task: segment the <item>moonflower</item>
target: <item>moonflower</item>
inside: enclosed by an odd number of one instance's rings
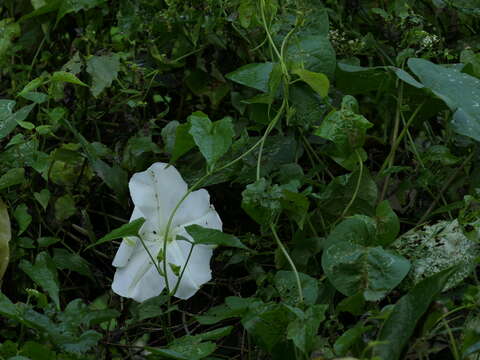
[[[134,174],[130,180],[129,187],[134,206],[130,221],[143,217],[145,221],[139,231],[139,237],[124,238],[117,252],[112,264],[117,267],[111,289],[119,295],[141,302],[160,294],[166,286],[163,261],[167,261],[166,272],[170,292],[177,288],[174,296],[181,299],[187,299],[194,295],[202,285],[211,279],[210,261],[214,246],[201,244],[192,246],[193,238],[186,232],[185,227],[193,224],[222,231],[221,219],[211,204],[208,192],[202,189],[190,193],[183,201],[176,211],[167,236],[167,224],[174,209],[187,192],[187,184],[175,168],[164,163],[157,162],[150,166],[146,171]],[[166,254],[163,254],[163,249],[166,241]],[[152,256],[147,253],[145,246]]]

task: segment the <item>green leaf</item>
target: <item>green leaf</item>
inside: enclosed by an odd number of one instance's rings
[[[144,224],[145,220],[144,218],[138,218],[138,219],[123,225],[118,228],[113,230],[93,244],[88,245],[85,250],[103,243],[117,239],[132,236],[138,236],[138,233],[143,224]]]
[[[215,343],[208,341],[202,342],[206,340],[216,340],[229,334],[232,330],[234,326],[227,326],[222,328],[211,331],[205,332],[201,334],[193,336],[188,335],[178,339],[175,339],[168,347],[168,349],[163,349],[148,347],[146,348],[154,354],[161,355],[169,359],[190,360],[197,360],[204,359],[215,351],[216,347]]]
[[[248,313],[242,317],[241,323],[255,341],[257,343],[269,352],[280,342],[284,339],[288,327],[293,317],[293,315],[286,305],[280,304],[267,303],[267,304],[260,303],[253,308],[249,309]]]
[[[303,69],[297,69],[292,72],[297,75],[306,83],[318,94],[322,97],[326,97],[328,95],[329,87],[329,81],[327,76],[321,73],[317,73]]]
[[[117,78],[120,65],[119,56],[113,53],[112,55],[94,56],[87,60],[87,72],[92,76],[92,82],[91,91],[94,97],[98,97],[98,96],[103,90],[111,85],[113,81]]]
[[[408,65],[412,72],[417,76],[424,87],[430,90],[438,97],[445,102],[448,107],[454,112],[451,124],[454,131],[460,134],[474,139],[480,142],[480,80],[465,73],[461,73],[458,69],[434,64],[427,60],[423,59],[412,58],[408,60]]]
[[[182,156],[190,150],[195,147],[195,142],[192,136],[189,132],[191,127],[190,123],[184,123],[186,124],[181,124],[176,127],[174,141],[174,146],[173,146],[171,162],[175,162],[178,158]]]
[[[90,269],[91,265],[84,259],[78,254],[72,253],[65,249],[55,248],[53,255],[53,261],[58,269],[63,270],[67,269],[73,271],[90,278],[90,279],[94,280],[94,277]]]
[[[331,214],[335,216],[341,215],[343,211],[352,198],[358,181],[359,171],[357,170],[352,173],[340,176],[333,179],[327,186],[322,193],[314,195],[320,200],[320,208],[327,214]],[[358,193],[346,216],[360,213],[370,215],[374,215],[378,192],[376,183],[372,179],[370,174],[364,169],[362,176]]]
[[[61,1],[57,15],[57,19],[56,22],[58,23],[63,17],[69,13],[73,12],[77,12],[81,10],[87,10],[103,4],[107,0],[69,0],[65,1]]]
[[[292,36],[285,51],[287,62],[292,69],[304,68],[310,71],[318,73],[325,73],[329,78],[333,77],[336,65],[335,52],[329,40],[327,35],[310,34],[304,33],[300,33],[297,35]]]
[[[197,146],[209,165],[211,166],[227,152],[231,145],[234,131],[231,117],[227,117],[215,122],[211,122],[207,115],[201,112],[194,112],[188,119],[191,126],[189,132],[192,136]]]
[[[399,360],[404,347],[412,335],[419,320],[428,309],[431,303],[442,290],[450,277],[458,268],[452,267],[426,279],[419,283],[396,303],[391,314],[385,322],[378,337],[379,344],[374,348],[374,354],[378,356],[382,359],[395,360]]]
[[[262,178],[252,184],[247,185],[245,190],[242,193],[242,207],[248,215],[260,225],[268,224],[281,212],[281,204],[280,200],[282,199],[283,195],[282,189],[277,185],[271,186],[269,182],[264,178]]]
[[[345,356],[350,348],[358,341],[361,340],[361,336],[366,332],[372,329],[372,326],[364,326],[360,323],[352,328],[345,331],[342,335],[338,337],[334,344],[334,348],[336,355],[341,356]]]
[[[20,108],[17,112],[13,113],[13,109],[16,103],[15,101],[9,100],[0,99],[0,139],[2,139],[9,135],[16,127],[20,123],[24,121],[32,110],[34,108],[35,104],[28,105]]]
[[[0,21],[0,62],[5,58],[9,56],[9,50],[11,49],[12,45],[14,39],[20,36],[21,32],[20,24],[18,22],[14,22],[14,19],[10,18],[5,18]],[[2,14],[2,17],[6,15]]]
[[[388,200],[384,200],[377,206],[375,219],[377,228],[376,243],[379,245],[386,246],[394,242],[399,233],[400,229],[400,224],[399,220],[397,216],[390,206]]]
[[[87,87],[89,86],[77,78],[74,74],[64,71],[58,71],[53,73],[51,80],[55,82],[65,82],[83,86]]]
[[[311,305],[305,312],[301,311],[299,316],[298,316],[300,308],[295,310],[298,318],[288,324],[287,333],[287,338],[293,341],[294,345],[304,353],[309,355],[315,349],[318,331],[321,322],[325,320],[325,313],[328,309],[328,305]]]
[[[158,317],[164,314],[166,312],[162,306],[167,302],[168,298],[166,295],[161,295],[148,299],[142,303],[134,302],[132,303],[129,309],[132,315],[136,320],[141,321],[153,318]]]
[[[298,303],[299,299],[298,287],[295,275],[293,271],[282,271],[277,272],[274,279],[274,284],[282,299],[282,302],[289,305],[294,305]],[[319,292],[317,280],[306,274],[298,272],[303,292],[304,303],[308,305],[314,305],[317,299]]]
[[[191,235],[194,240],[194,244],[207,244],[240,248],[241,249],[249,249],[244,245],[243,245],[239,239],[233,235],[223,233],[223,232],[215,229],[205,228],[201,226],[197,225],[190,225],[184,229]]]
[[[46,188],[45,188],[40,191],[41,192],[36,192],[33,194],[35,199],[36,199],[45,211],[48,206],[48,204],[51,197],[51,195],[50,191]]]
[[[8,170],[5,174],[0,177],[0,190],[16,185],[21,184],[24,182],[25,178],[24,176],[25,172],[24,168],[15,168]]]
[[[269,79],[275,63],[267,62],[265,63],[254,63],[245,65],[230,73],[226,75],[226,78],[237,83],[265,92],[269,92]]]
[[[57,272],[55,265],[51,258],[47,252],[40,252],[36,257],[35,264],[32,264],[26,260],[22,259],[19,266],[34,282],[47,292],[58,308],[60,308],[59,295],[59,284]]]
[[[55,202],[55,218],[60,222],[61,222],[69,218],[75,214],[77,210],[75,206],[75,202],[73,198],[69,193],[58,198]]]
[[[376,231],[376,224],[374,220],[366,216],[357,215],[340,222],[326,239],[322,260],[322,266],[327,276],[336,289],[346,295],[351,296],[360,291],[366,300],[371,301],[379,300],[400,283],[407,274],[410,268],[410,262],[403,257],[387,251],[380,247],[373,247],[378,243]]]
[[[350,96],[345,96],[342,101],[342,106],[341,110],[333,111],[324,118],[320,126],[314,132],[316,135],[331,141],[335,144],[335,151],[332,153],[333,157],[347,158],[364,145],[367,129],[373,126],[366,118],[352,111],[352,101],[356,103],[356,100]]]
[[[4,316],[8,318],[16,320],[18,318],[19,312],[17,306],[11,302],[9,298],[7,296],[0,292],[0,315]]]
[[[31,92],[35,90],[42,85],[48,81],[48,76],[42,75],[30,81],[18,94],[18,96],[20,96],[24,97],[26,94]]]
[[[28,212],[28,208],[26,204],[22,203],[16,207],[14,212],[13,214],[19,226],[19,228],[18,235],[22,234],[28,227],[30,224],[32,220],[31,216]]]
[[[10,256],[9,243],[11,239],[11,228],[10,219],[6,205],[0,197],[0,284],[7,268],[9,263]]]
[[[257,13],[257,6],[255,1],[251,0],[245,0],[240,2],[238,9],[239,19],[240,24],[243,28],[248,29],[250,26]]]

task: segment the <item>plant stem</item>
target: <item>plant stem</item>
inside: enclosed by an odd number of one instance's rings
[[[303,303],[303,292],[300,279],[299,274],[293,261],[289,255],[286,249],[279,238],[277,233],[276,232],[274,224],[270,224],[270,228],[277,243],[277,244],[289,263],[294,273],[297,284],[299,296],[299,304]]]

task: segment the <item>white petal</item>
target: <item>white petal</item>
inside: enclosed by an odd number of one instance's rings
[[[113,261],[112,265],[116,267],[120,267],[125,266],[128,260],[132,254],[136,247],[139,240],[137,237],[127,237],[129,238],[124,238],[118,249]],[[144,216],[137,207],[135,207],[130,218],[130,222]]]
[[[208,228],[219,230],[221,231],[222,229],[222,222],[218,214],[212,205],[210,205],[208,210],[203,216],[196,219],[190,222],[185,222],[187,223],[182,224],[182,228],[194,224],[199,225],[203,227]]]
[[[159,295],[165,287],[165,280],[158,272],[147,253],[141,244],[139,244],[130,258],[126,266],[117,268],[112,285],[112,290],[119,295],[130,298],[140,302],[144,301],[149,298]],[[149,246],[149,252],[155,257],[162,243],[154,243]],[[173,283],[176,281],[174,275],[169,272],[169,282]]]
[[[194,223],[195,220],[200,218],[204,216],[210,209],[210,197],[208,193],[205,189],[201,189],[191,193],[182,203],[178,209],[173,220],[173,227],[181,226],[186,223]]]
[[[194,247],[186,268],[181,279],[181,281],[174,296],[181,299],[187,299],[194,295],[202,285],[212,279],[211,278],[210,261],[213,253],[212,246],[204,245],[198,245]],[[168,262],[172,263],[181,267],[180,274],[185,266],[186,260],[191,249],[191,244],[185,241],[178,240],[169,244],[167,248],[167,256]],[[172,290],[176,285],[177,280],[172,285],[169,280],[169,285]]]
[[[130,194],[135,205],[141,212],[145,218],[151,221],[152,225],[156,227],[160,230],[164,229],[171,213],[177,204],[187,191],[187,185],[177,170],[172,166],[167,167],[168,164],[158,162],[150,166],[146,171],[134,174],[130,180],[129,184]]]
[[[136,247],[139,239],[135,237],[129,237],[123,239],[119,247],[112,263],[113,266],[117,267],[121,267],[125,266],[130,258]]]

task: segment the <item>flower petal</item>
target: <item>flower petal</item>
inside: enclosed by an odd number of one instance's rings
[[[210,262],[213,251],[213,247],[208,245],[198,245],[194,246],[180,283],[174,296],[181,299],[187,299],[194,295],[202,285],[209,281],[212,277],[211,275]],[[167,261],[181,267],[180,274],[185,266],[185,263],[192,246],[191,244],[185,241],[177,240],[169,244],[167,248]],[[173,290],[178,280],[177,278],[172,284],[169,278],[169,287]],[[183,236],[187,233],[181,235]]]
[[[117,267],[121,267],[126,265],[136,246],[137,246],[138,238],[136,237],[128,237],[123,239],[116,254],[112,263],[113,266]],[[130,222],[144,216],[137,207],[135,207],[130,218]]]
[[[182,227],[194,224],[200,225],[204,227],[220,230],[222,230],[222,223],[218,214],[210,203],[210,197],[208,193],[204,188],[191,193],[182,203],[177,211],[173,221],[173,227]]]
[[[140,211],[146,219],[150,221],[152,225],[158,228],[159,232],[164,229],[168,221],[169,216],[177,204],[187,191],[187,185],[177,170],[172,165],[167,168],[168,164],[157,162],[150,166],[146,171],[134,174],[129,183],[130,194],[135,205]]]
[[[165,281],[164,277],[160,275],[140,242],[136,247],[126,266],[117,268],[112,285],[112,290],[119,295],[125,297],[132,298],[137,301],[141,302],[159,295],[165,287]],[[150,253],[155,257],[162,244],[160,242],[153,243],[148,246]],[[175,283],[176,279],[175,275],[168,271],[169,283]]]

